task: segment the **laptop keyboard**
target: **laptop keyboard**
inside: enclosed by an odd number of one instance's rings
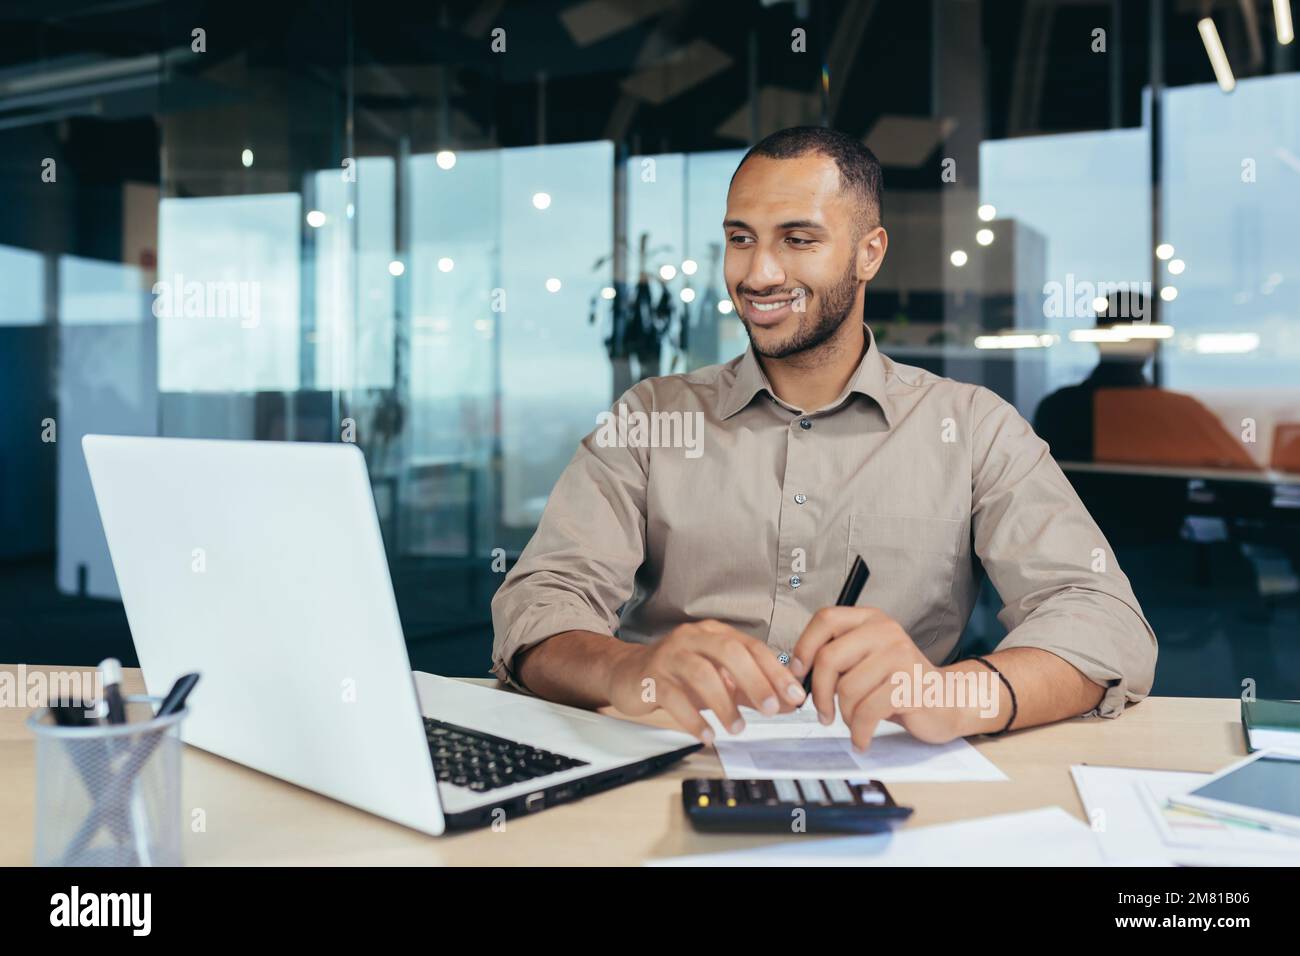
[[[587,762],[528,745],[482,733],[442,721],[425,717],[424,721],[428,742],[439,782],[463,787],[476,792],[484,792],[578,767],[587,766]]]

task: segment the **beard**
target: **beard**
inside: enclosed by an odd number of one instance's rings
[[[783,342],[765,347],[759,345],[748,322],[742,321],[754,352],[765,358],[782,359],[818,348],[835,334],[852,311],[856,295],[857,281],[854,257],[850,257],[849,264],[841,278],[832,285],[820,291],[807,290],[804,300],[820,300],[814,314],[806,311],[800,317],[799,327]]]

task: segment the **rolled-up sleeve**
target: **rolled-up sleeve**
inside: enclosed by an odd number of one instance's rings
[[[1042,441],[1013,407],[985,389],[979,389],[973,407],[972,460],[972,530],[975,549],[1005,606],[998,617],[1009,633],[997,648],[1037,647],[1057,655],[1106,690],[1092,715],[1118,717],[1127,703],[1142,700],[1152,688],[1157,654],[1157,639],[1107,541]]]
[[[521,688],[513,666],[518,653],[566,630],[583,630],[615,636],[619,621],[619,610],[632,594],[636,573],[645,556],[647,457],[645,448],[621,447],[599,426],[583,440],[550,494],[539,527],[491,601],[494,636],[491,671],[501,679]],[[626,392],[611,411],[616,421],[620,404],[626,405],[628,413],[646,410],[637,386]]]

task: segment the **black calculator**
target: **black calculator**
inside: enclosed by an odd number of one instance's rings
[[[911,815],[912,808],[897,805],[884,785],[878,781],[831,779],[794,779],[762,780],[691,778],[682,783],[682,796],[685,813],[697,829],[712,831],[766,833],[870,833],[888,830]]]

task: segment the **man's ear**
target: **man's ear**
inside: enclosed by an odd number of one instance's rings
[[[859,241],[857,253],[857,279],[870,282],[876,276],[884,260],[888,244],[888,236],[883,226],[878,226],[865,233]]]

